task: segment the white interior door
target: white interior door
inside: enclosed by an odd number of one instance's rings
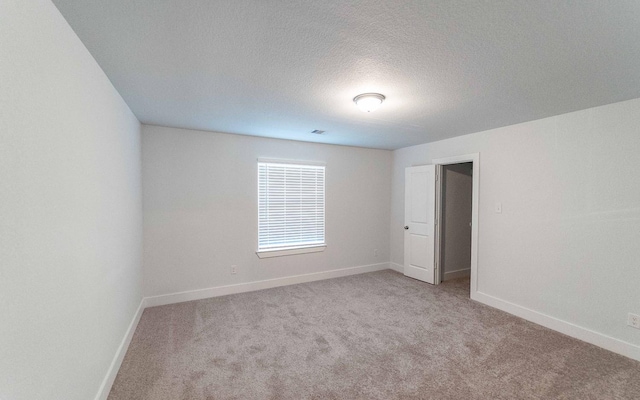
[[[404,249],[404,274],[409,277],[430,283],[435,285],[435,217],[436,183],[436,170],[434,165],[423,165],[425,166],[408,167],[405,171],[405,204]]]

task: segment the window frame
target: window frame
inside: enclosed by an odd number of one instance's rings
[[[256,184],[257,191],[256,195],[257,205],[256,209],[258,218],[257,223],[257,227],[258,233],[256,237],[256,253],[259,258],[267,258],[292,255],[309,253],[322,252],[327,248],[326,232],[326,180],[327,172],[326,163],[317,161],[310,161],[264,158],[258,158],[256,165],[256,172],[257,186]],[[319,244],[298,245],[292,244],[292,246],[272,248],[260,248],[260,235],[259,231],[260,227],[260,175],[259,164],[269,164],[296,165],[314,167],[322,166],[324,170],[323,189],[323,225],[324,233],[323,231],[324,242]]]

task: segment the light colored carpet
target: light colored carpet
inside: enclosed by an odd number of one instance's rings
[[[110,394],[109,400],[133,399],[137,400],[242,399],[627,399],[640,399],[640,363],[563,335],[468,299],[468,278],[446,282],[437,287],[407,278],[391,270],[373,273],[152,308],[145,310]]]

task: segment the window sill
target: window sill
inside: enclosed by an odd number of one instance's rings
[[[257,251],[256,253],[259,258],[268,258],[275,257],[292,255],[309,253],[320,252],[324,251],[326,249],[326,245],[321,245],[319,246],[305,247],[297,248],[293,248],[277,250],[267,250]]]

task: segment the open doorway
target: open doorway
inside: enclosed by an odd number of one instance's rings
[[[461,280],[470,279],[471,271],[472,208],[473,182],[473,162],[444,165],[441,168],[440,195],[440,231],[439,250],[441,272],[440,276],[441,282],[457,279]]]
[[[454,284],[469,292],[469,297],[473,299],[478,289],[478,257],[479,183],[480,157],[479,153],[475,153],[432,160],[437,169],[436,200],[436,217],[439,222],[436,226],[435,258],[436,262],[436,284]]]
[[[478,214],[480,153],[475,153],[432,160],[433,164],[405,167],[404,263],[403,270],[405,276],[435,285],[455,281],[454,278],[465,279],[465,290],[470,298],[475,299],[478,286]],[[452,201],[464,196],[464,201],[460,201],[467,209],[461,214],[455,206],[447,203],[449,214],[455,216],[455,220],[443,213],[443,193],[445,196],[444,201],[448,203],[448,195],[453,194]],[[441,232],[443,217],[448,227],[462,233],[463,240],[456,240],[455,234],[444,232],[445,236],[443,241]],[[445,170],[450,185],[443,188],[443,169],[447,166],[452,166]],[[458,185],[453,185],[453,181],[465,181],[464,189],[459,190]],[[469,201],[471,209],[470,219],[468,213]],[[467,178],[471,180],[470,191]],[[459,263],[455,260],[466,260]],[[461,251],[460,246],[466,246]],[[446,265],[443,269],[443,260]]]

